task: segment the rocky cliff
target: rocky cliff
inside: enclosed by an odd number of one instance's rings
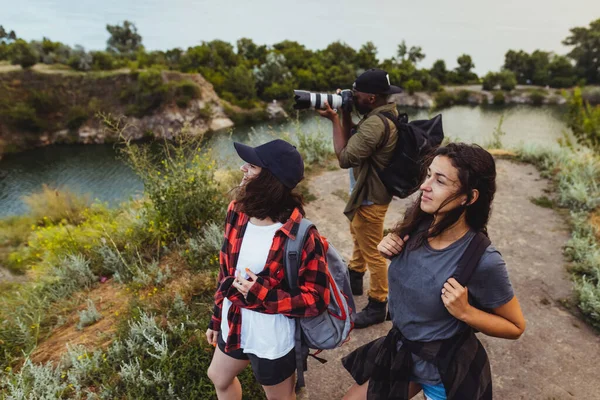
[[[106,129],[97,116],[98,112],[108,114],[131,127],[126,133],[128,139],[140,139],[144,137],[170,138],[186,124],[192,133],[199,134],[233,127],[233,122],[224,112],[225,105],[215,92],[212,85],[199,74],[184,74],[170,71],[156,72],[154,76],[126,72],[106,74],[54,73],[43,73],[31,71],[14,71],[0,74],[0,154],[19,151],[34,147],[57,143],[101,143],[112,142],[118,139],[115,134]]]

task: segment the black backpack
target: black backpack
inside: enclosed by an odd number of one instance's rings
[[[382,169],[375,167],[379,177],[391,195],[401,198],[406,198],[417,190],[421,182],[423,165],[428,156],[442,143],[444,136],[442,125],[442,115],[440,114],[429,120],[417,120],[409,122],[407,114],[402,114],[397,117],[391,113],[386,112],[377,114],[385,124],[385,134],[378,147],[380,148],[388,142],[390,135],[390,128],[388,120],[392,121],[397,128],[398,140],[390,164]]]

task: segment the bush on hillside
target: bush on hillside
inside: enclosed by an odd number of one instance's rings
[[[79,224],[83,219],[82,212],[89,206],[90,202],[89,196],[82,196],[70,191],[66,188],[54,189],[45,184],[40,191],[24,197],[23,200],[28,207],[30,215],[34,218],[41,224],[49,223],[56,224],[63,220],[73,224]]]
[[[39,54],[25,41],[21,39],[17,39],[15,42],[10,45],[10,55],[11,63],[15,65],[20,65],[22,68],[27,69],[31,67],[37,63],[39,59]]]

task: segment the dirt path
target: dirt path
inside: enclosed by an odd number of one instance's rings
[[[530,202],[528,198],[542,195],[549,182],[540,178],[534,167],[503,160],[497,160],[498,190],[489,229],[491,238],[506,260],[513,285],[521,303],[528,324],[524,336],[518,341],[502,340],[479,335],[490,356],[494,381],[494,399],[600,399],[600,337],[590,328],[561,305],[561,301],[572,296],[572,285],[566,273],[562,249],[569,236],[565,222],[554,210],[538,207]],[[308,206],[307,214],[317,225],[321,233],[328,238],[346,258],[351,254],[351,241],[347,221],[342,213],[345,202],[333,192],[348,189],[348,171],[334,171],[312,178],[309,189],[319,198]],[[341,365],[340,359],[355,348],[373,339],[386,334],[392,324],[387,322],[377,326],[354,331],[350,342],[339,349],[322,353],[330,361],[323,365],[311,359],[307,375],[308,395],[311,400],[340,399],[353,382]],[[386,218],[386,227],[392,227],[402,216],[408,202],[395,200],[391,205]],[[359,309],[366,305],[366,295],[358,298]]]

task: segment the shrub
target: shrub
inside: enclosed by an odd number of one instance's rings
[[[84,310],[79,312],[79,321],[77,325],[77,329],[81,330],[85,327],[93,324],[98,321],[102,318],[101,314],[96,309],[95,305],[91,299],[87,299],[87,308]]]
[[[469,97],[471,96],[471,92],[467,90],[459,90],[456,94],[456,98],[455,103],[458,104],[464,105],[469,104]]]
[[[529,100],[530,98],[532,104],[538,106],[543,104],[546,97],[546,93],[544,91],[540,90],[535,90],[529,94]]]
[[[506,91],[510,91],[514,89],[515,88],[517,84],[517,80],[515,75],[512,71],[506,70],[499,73],[498,72],[497,78],[498,76],[498,81],[502,90]]]
[[[39,54],[25,41],[21,39],[17,39],[15,42],[10,45],[11,60],[12,64],[17,65],[15,64],[21,65],[22,68],[27,69],[31,67],[37,63],[39,59]]]
[[[572,95],[568,100],[567,124],[571,129],[578,142],[589,147],[600,154],[600,105],[593,106],[583,100],[580,88],[575,88]]]
[[[158,154],[151,151],[149,145],[127,145],[122,149],[128,161],[144,183],[146,192],[152,203],[152,207],[156,210],[159,221],[169,228],[169,233],[177,237],[196,233],[212,221],[221,221],[225,211],[226,203],[218,185],[214,180],[215,162],[211,157],[209,152],[203,152],[200,143],[202,138],[192,136],[187,126],[177,135],[174,143],[166,142]]]
[[[507,134],[502,129],[504,119],[504,115],[501,115],[498,124],[495,128],[492,134],[492,139],[484,146],[489,149],[502,149],[503,147],[502,141],[502,137]]]
[[[116,66],[115,58],[111,53],[103,51],[95,51],[90,53],[92,60],[91,66],[93,70],[100,70],[98,71],[107,70],[113,70]]]
[[[412,95],[416,92],[420,91],[424,88],[421,82],[416,80],[410,79],[404,85],[405,90],[411,95]]]
[[[319,125],[317,131],[309,133],[301,130],[299,122],[296,122],[296,139],[298,151],[300,152],[305,163],[309,166],[313,164],[324,165],[334,154],[332,143],[330,136],[321,129],[321,125]]]
[[[536,164],[545,176],[552,178],[557,183],[558,193],[557,204],[562,207],[568,207],[571,211],[572,236],[565,248],[565,254],[572,263],[569,268],[573,275],[578,301],[578,306],[593,326],[600,328],[600,248],[598,244],[599,229],[593,225],[589,218],[590,212],[600,207],[600,158],[590,150],[584,148],[576,151],[568,148],[563,148],[558,151],[541,150],[536,148],[524,148],[518,151],[519,159]]]
[[[223,239],[223,229],[221,224],[211,223],[203,227],[202,231],[187,240],[187,247],[182,254],[190,266],[196,270],[206,270],[204,269],[214,270],[218,269],[219,263],[219,252],[221,248]]]
[[[89,205],[90,201],[88,196],[77,195],[66,188],[53,189],[43,183],[41,191],[32,194],[24,197],[23,200],[29,208],[29,213],[40,223],[45,223],[47,222],[55,224],[63,220],[73,224],[78,224],[83,218],[82,213]]]
[[[132,73],[136,80],[136,82],[133,87],[125,90],[121,95],[121,100],[128,104],[126,114],[141,117],[146,115],[162,105],[167,100],[169,87],[163,81],[162,75],[159,69],[153,68],[137,73]]]
[[[198,111],[198,115],[202,118],[206,120],[210,120],[212,117],[213,113],[211,105],[208,103],[207,103]]]
[[[497,105],[501,105],[505,104],[505,97],[504,93],[500,91],[497,91],[493,93],[493,104]]]
[[[38,117],[35,108],[28,104],[22,102],[18,102],[1,112],[7,120],[8,124],[18,129],[27,131],[38,132],[44,128],[44,124]]]
[[[435,106],[436,109],[440,109],[452,106],[456,101],[456,99],[453,93],[448,91],[443,90],[435,94],[434,98]]]
[[[93,59],[92,55],[86,52],[83,47],[79,46],[75,46],[74,50],[68,60],[67,64],[72,68],[79,71],[89,71],[92,67]]]
[[[0,365],[2,369],[16,357],[28,353],[36,346],[39,336],[52,328],[50,322],[54,313],[53,304],[66,298],[76,291],[90,287],[98,280],[91,271],[89,261],[80,255],[71,255],[60,260],[58,267],[51,271],[48,276],[41,280],[21,287],[17,290],[0,294],[0,318],[3,322],[0,326],[0,341],[3,345],[3,350],[0,354]]]
[[[70,108],[67,115],[67,120],[66,125],[68,129],[74,131],[78,129],[88,120],[90,116],[88,111],[86,107],[76,105]]]
[[[483,90],[490,91],[494,90],[495,88],[498,84],[498,76],[496,73],[492,72],[488,72],[485,76],[482,81],[482,86]]]
[[[187,80],[175,82],[170,84],[174,92],[174,96],[176,104],[182,108],[186,108],[191,100],[199,98],[201,94],[201,91],[198,85],[191,81]]]
[[[51,363],[43,365],[34,365],[28,357],[21,368],[17,373],[10,370],[0,382],[0,387],[6,388],[7,399],[39,399],[64,398],[63,396],[67,391],[68,387],[68,383],[61,378],[61,372],[59,368],[53,367]]]
[[[34,90],[29,91],[29,95],[27,103],[33,107],[37,113],[44,114],[51,113],[57,111],[61,108],[61,100],[55,93],[46,91]]]

